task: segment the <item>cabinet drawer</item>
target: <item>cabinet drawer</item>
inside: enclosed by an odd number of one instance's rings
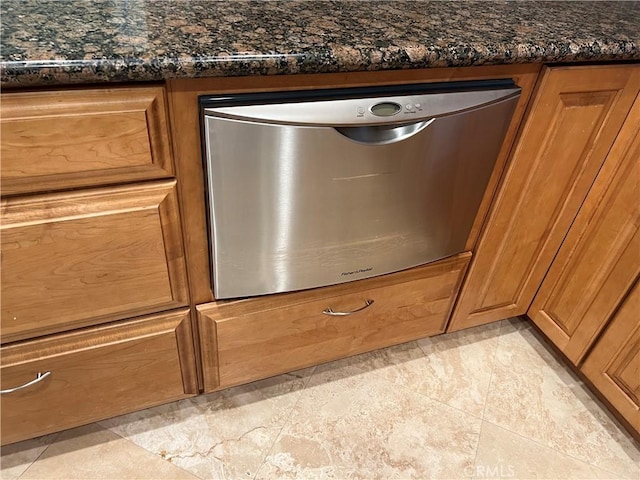
[[[2,391],[14,388],[35,379],[38,374],[51,373],[35,384],[10,393],[3,393],[0,399],[2,428],[1,432],[2,444],[10,443],[178,399],[197,393],[195,365],[188,309],[181,310],[122,323],[88,329],[5,346],[0,349]]]
[[[3,195],[52,190],[171,176],[173,172],[170,151],[164,92],[162,87],[102,89],[13,93],[3,94],[0,115],[2,142],[1,186]]]
[[[4,199],[0,204],[1,224],[1,328],[2,342],[8,342],[98,323],[166,310],[187,304],[186,274],[174,181],[163,181],[151,184],[29,197]]]
[[[235,301],[222,301],[198,307],[198,312],[205,385],[206,391],[238,384],[355,354],[443,332],[464,272],[472,254],[466,253],[436,263],[395,274],[304,292]],[[334,312],[358,311],[349,315],[332,316],[322,312],[330,308]],[[374,301],[365,308],[367,301]]]

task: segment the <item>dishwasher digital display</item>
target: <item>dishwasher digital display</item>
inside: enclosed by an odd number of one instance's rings
[[[388,102],[383,102],[372,106],[370,110],[372,114],[381,117],[393,116],[401,111],[402,107],[396,103]]]

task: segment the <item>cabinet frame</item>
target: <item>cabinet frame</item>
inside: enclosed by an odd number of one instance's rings
[[[213,93],[229,93],[306,90],[363,86],[494,79],[513,79],[522,90],[508,130],[464,250],[472,250],[487,212],[535,83],[542,65],[536,64],[514,64],[510,65],[480,66],[452,68],[436,68],[395,71],[332,73],[279,76],[226,78],[172,79],[167,81],[170,116],[172,120],[172,137],[179,189],[182,216],[185,227],[185,245],[193,305],[214,301],[209,270],[210,262],[206,223],[205,193],[199,119],[198,96]]]

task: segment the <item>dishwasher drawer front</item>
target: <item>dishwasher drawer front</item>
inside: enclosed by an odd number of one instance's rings
[[[279,125],[211,116],[205,116],[211,248],[214,292],[217,299],[250,296],[303,289],[340,283],[397,271],[453,255],[463,250],[517,102],[517,96],[484,106],[410,125],[382,127],[383,138],[392,140],[368,143],[381,127],[348,127]],[[404,129],[396,140],[390,131]]]

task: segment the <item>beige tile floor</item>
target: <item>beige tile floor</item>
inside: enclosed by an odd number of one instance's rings
[[[2,479],[287,479],[370,479],[439,478],[454,479],[516,478],[579,479],[640,479],[640,449],[585,388],[581,381],[564,367],[529,324],[518,318],[495,324],[405,344],[215,393],[188,399],[2,448],[0,475]]]

